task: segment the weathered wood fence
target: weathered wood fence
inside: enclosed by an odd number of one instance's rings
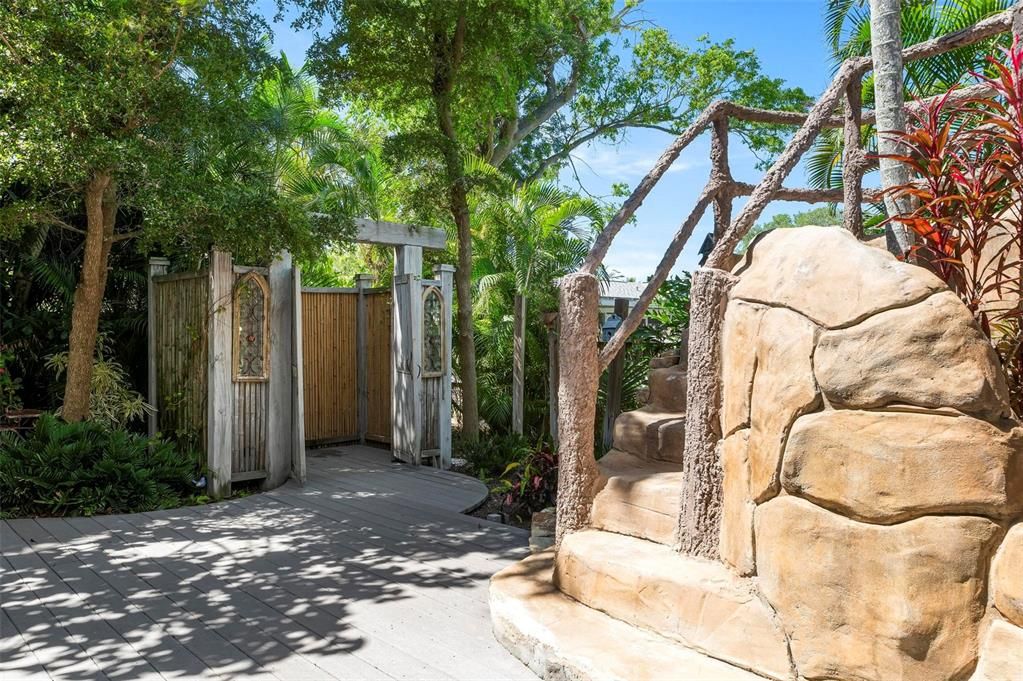
[[[148,285],[148,398],[157,408],[148,421],[149,432],[183,437],[206,453],[210,493],[219,496],[229,493],[233,482],[259,480],[267,489],[281,485],[289,476],[305,482],[305,442],[374,441],[391,444],[394,455],[404,461],[448,467],[451,455],[451,363],[453,266],[436,266],[433,279],[422,279],[423,248],[444,249],[447,240],[443,230],[358,218],[356,240],[395,248],[394,288],[371,288],[373,276],[359,274],[355,289],[302,289],[301,274],[285,251],[265,267],[236,265],[227,253],[213,250],[206,271],[169,273],[169,260],[151,258]]]
[[[169,261],[157,257],[150,261],[149,295],[149,400],[157,409],[149,418],[148,430],[176,437],[206,451],[209,491],[216,495],[228,494],[231,484],[247,480],[263,480],[267,487],[279,486],[288,476],[300,439],[295,437],[295,420],[302,410],[294,408],[294,368],[298,363],[296,337],[295,270],[287,253],[274,260],[269,268],[233,265],[229,254],[213,251],[210,256],[208,269],[200,272],[167,273]]]
[[[206,433],[206,390],[208,279],[205,273],[168,274],[169,260],[154,257],[150,262],[150,279],[148,313],[151,332],[149,339],[149,400],[158,411],[147,420],[150,437],[157,432],[157,414],[160,414],[159,428],[195,446],[203,446]]]

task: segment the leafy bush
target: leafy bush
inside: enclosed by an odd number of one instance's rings
[[[454,456],[465,460],[470,474],[488,482],[500,477],[510,463],[524,460],[532,451],[527,439],[519,434],[484,436],[474,443],[460,438],[455,441]]]
[[[508,463],[494,491],[503,495],[503,502],[506,509],[521,520],[529,519],[533,513],[555,504],[558,478],[558,454],[544,444],[532,450],[521,460]]]
[[[97,422],[66,423],[53,415],[45,414],[39,419],[33,432],[24,437],[8,432],[0,433],[0,506],[5,516],[67,516],[138,512],[181,506],[196,501],[194,479],[199,477],[202,465],[201,458],[197,453],[180,451],[168,442],[114,429]]]
[[[108,359],[101,345],[92,369],[89,419],[116,428],[123,428],[131,422],[142,418],[153,410],[152,406],[145,402],[141,394],[130,387],[130,379],[121,365],[115,361]],[[58,379],[66,370],[68,359],[67,351],[54,354],[48,358],[47,367],[54,370]]]
[[[667,279],[660,287],[651,307],[647,311],[646,317],[652,321],[660,341],[663,343],[678,346],[682,341],[683,335],[687,332],[689,324],[691,282],[691,274],[685,271],[682,276],[675,275]]]
[[[994,340],[1008,377],[1015,413],[1023,413],[1023,328],[1019,322],[1023,309],[1023,262],[1023,215],[1018,198],[1023,187],[1020,169],[1023,165],[1023,50],[1016,44],[1006,54],[1006,64],[989,57],[993,77],[977,76],[994,90],[994,96],[973,98],[957,106],[949,96],[932,101],[914,120],[908,131],[895,135],[906,152],[891,156],[909,167],[918,180],[891,190],[896,196],[913,198],[917,206],[912,213],[890,218],[909,227],[920,237],[914,250],[959,297],[970,310],[984,333]]]
[[[21,383],[20,379],[12,377],[8,367],[13,358],[13,353],[9,352],[5,346],[0,346],[0,418],[10,409],[21,409],[22,403],[19,397],[19,391]]]

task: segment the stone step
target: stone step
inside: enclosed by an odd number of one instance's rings
[[[676,642],[622,622],[567,597],[552,586],[553,551],[546,551],[509,566],[492,578],[489,591],[490,608],[495,638],[539,677],[547,680],[602,681],[764,681],[762,677],[689,649]]]
[[[686,646],[735,665],[775,679],[790,679],[791,667],[786,640],[775,619],[773,612],[756,593],[751,580],[740,578],[719,563],[683,556],[667,546],[628,536],[591,529],[570,534],[563,540],[557,555],[554,582],[562,592],[583,604],[630,624],[678,641]]]
[[[632,454],[644,459],[681,462],[684,442],[685,415],[679,412],[666,412],[652,406],[647,406],[639,409],[622,413],[615,419],[613,438],[613,448]]]
[[[670,367],[650,369],[648,375],[648,391],[647,404],[661,411],[670,412],[684,413],[686,408],[687,373],[685,368],[680,365]]]
[[[595,498],[591,515],[591,525],[596,528],[646,539],[664,544],[672,544],[679,515],[682,477],[680,464],[646,461],[628,453],[612,450],[599,461],[598,465],[607,482]]]

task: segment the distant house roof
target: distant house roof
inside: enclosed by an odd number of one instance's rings
[[[619,298],[624,298],[637,301],[646,286],[645,282],[610,281],[600,285],[600,294],[601,298],[607,298],[613,300]]]

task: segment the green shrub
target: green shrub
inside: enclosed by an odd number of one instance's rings
[[[455,441],[454,456],[465,460],[471,474],[481,479],[489,481],[500,477],[510,463],[522,461],[529,455],[532,449],[529,442],[524,436],[513,434],[505,435],[484,435],[474,443],[460,438]]]
[[[521,460],[509,463],[492,491],[503,496],[502,504],[514,517],[527,522],[533,513],[555,505],[556,501],[558,474],[558,455],[549,446],[543,444],[528,451]]]
[[[8,432],[0,434],[0,509],[6,517],[41,516],[70,516],[151,511],[194,503],[196,490],[193,481],[201,474],[202,462],[200,455],[179,450],[171,443],[115,429],[96,422],[67,423],[52,415],[46,414],[39,419],[33,432],[24,437]]]
[[[100,422],[114,428],[123,428],[133,421],[140,420],[153,411],[153,407],[145,402],[142,395],[130,387],[130,377],[120,364],[107,358],[106,351],[103,346],[105,341],[101,338],[99,351],[93,365],[90,390],[90,420]],[[66,370],[68,361],[68,352],[60,352],[52,355],[48,358],[46,366],[54,371],[59,380]]]

